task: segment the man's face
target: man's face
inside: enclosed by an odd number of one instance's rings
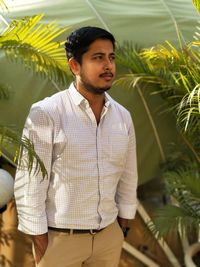
[[[115,63],[115,55],[112,42],[110,40],[102,39],[98,39],[89,46],[89,50],[83,54],[82,58],[82,62],[79,68],[79,75],[77,75],[77,81],[81,87],[95,94],[101,94],[110,89],[112,85],[115,75],[116,68]]]

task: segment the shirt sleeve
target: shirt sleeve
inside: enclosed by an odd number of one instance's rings
[[[52,122],[48,115],[43,111],[39,108],[32,108],[27,118],[23,132],[22,136],[29,138],[33,142],[35,151],[40,158],[43,162],[48,174],[48,177],[43,178],[41,171],[34,173],[34,167],[37,162],[34,162],[32,170],[30,174],[27,168],[27,162],[28,160],[26,151],[23,152],[22,163],[20,167],[18,166],[16,173],[14,191],[17,209],[18,217],[18,229],[23,232],[29,234],[35,235],[40,234],[47,232],[47,218],[45,208],[45,202],[49,183],[51,166],[52,156],[52,141],[53,131]]]
[[[135,215],[137,207],[137,187],[138,179],[137,164],[136,143],[135,133],[133,123],[130,115],[129,120],[129,140],[127,152],[126,157],[126,161],[123,173],[118,184],[116,195],[116,200],[117,206],[119,211],[118,216],[122,218],[128,219],[132,219],[136,216]]]

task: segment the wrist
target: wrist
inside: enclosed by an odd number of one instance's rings
[[[117,219],[118,222],[120,226],[127,227],[128,227],[129,221],[128,219],[122,218],[118,216]]]
[[[32,238],[33,242],[35,247],[41,248],[46,246],[48,243],[48,233],[44,233],[46,234],[37,235],[33,235]]]
[[[126,226],[120,226],[124,236],[126,238],[130,229],[130,227]]]

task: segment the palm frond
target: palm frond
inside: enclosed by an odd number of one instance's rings
[[[118,45],[116,52],[116,63],[126,68],[131,70],[131,72],[136,73],[149,73],[150,71],[145,63],[140,56],[140,49],[138,48],[133,47],[132,43],[128,42],[124,42],[124,43],[122,46]]]
[[[33,143],[28,139],[29,138],[23,137],[21,138],[20,134],[10,128],[3,126],[0,125],[0,155],[3,154],[8,154],[8,150],[9,152],[9,158],[11,162],[15,165],[18,164],[19,168],[24,168],[28,169],[29,173],[32,172],[35,174],[41,171],[42,175],[43,178],[47,177],[47,172],[43,163],[35,152]],[[24,161],[22,156],[25,151],[27,155],[27,161]]]
[[[193,3],[198,12],[200,12],[200,0],[192,0]]]
[[[149,74],[142,73],[136,74],[138,73],[132,73],[130,74],[125,74],[118,78],[114,83],[114,84],[118,85],[122,85],[129,88],[135,88],[137,84],[138,85],[144,83],[147,81],[149,83],[147,84],[160,85],[162,84],[162,80],[158,77],[152,76],[147,75]]]
[[[200,47],[200,42],[195,40],[180,50],[176,49],[168,40],[164,45],[160,44],[151,48],[145,49],[140,49],[140,51],[136,51],[131,45],[126,45],[118,49],[117,62],[128,69],[132,74],[126,74],[117,81],[129,87],[134,87],[138,84],[146,84],[155,85],[157,91],[167,102],[170,110],[176,111],[174,114],[178,122],[183,129],[187,130],[189,125],[194,125],[195,120],[199,120],[197,112],[200,104],[200,100],[196,92],[200,82],[200,70],[199,66],[200,60],[200,56],[196,47],[198,42],[199,42],[198,46]]]
[[[67,68],[65,52],[63,46],[63,42],[56,41],[56,38],[65,32],[68,28],[62,28],[53,22],[52,22],[47,25],[39,24],[44,15],[36,15],[31,17],[26,17],[21,20],[15,20],[11,23],[9,27],[0,37],[0,49],[4,51],[8,59],[14,62],[18,62],[21,61],[26,67],[35,71],[35,72],[48,77],[55,82],[61,82],[62,84],[66,84],[67,80],[71,74],[70,75]]]
[[[168,190],[171,195],[182,205],[191,206],[191,211],[192,209],[193,202],[196,198],[196,201],[200,202],[200,170],[198,164],[194,162],[190,162],[189,164],[176,170],[172,171],[165,172],[165,176]]]
[[[158,238],[165,237],[171,234],[174,234],[181,230],[182,235],[185,232],[189,232],[194,229],[199,230],[200,216],[200,168],[199,163],[189,156],[184,154],[184,150],[178,153],[176,147],[175,149],[173,145],[171,152],[170,157],[168,166],[164,166],[163,177],[165,178],[167,194],[171,197],[171,203],[156,210],[153,217],[152,221],[149,221],[149,227],[153,234]],[[176,151],[176,155],[174,155],[173,151]]]
[[[200,217],[200,172],[199,165],[192,161],[186,161],[184,167],[180,167],[176,170],[164,172],[164,176],[166,180],[166,188],[168,193],[172,199],[172,204],[168,204],[161,208],[157,209],[153,217],[153,220],[149,222],[150,229],[157,238],[168,236],[170,234],[178,233],[179,229],[183,233],[184,231],[188,232],[193,229],[199,229]]]
[[[8,10],[8,8],[5,1],[4,0],[0,0],[0,9],[3,11]]]
[[[200,88],[199,83],[190,93],[185,95],[182,99],[179,105],[178,112],[178,122],[180,123],[185,122],[185,130],[187,130],[188,126],[189,123],[193,126],[189,128],[193,128],[197,126],[195,125],[199,125],[200,113]]]
[[[187,162],[188,165],[178,169],[175,171],[168,171],[164,173],[166,180],[166,187],[169,194],[173,199],[173,203],[165,206],[157,210],[153,216],[153,220],[149,222],[149,228],[157,238],[160,238],[179,231],[180,229],[182,233],[185,231],[189,231],[192,229],[197,229],[198,231],[200,220],[200,171],[199,166],[195,162]]]
[[[189,213],[188,215],[187,211],[180,207],[168,204],[164,207],[159,209],[155,212],[153,220],[148,223],[149,228],[156,238],[160,239],[161,237],[165,237],[171,234],[173,235],[177,233],[180,229],[183,233],[184,232],[186,228],[187,230],[196,228],[197,230],[200,222],[200,218],[192,217]]]
[[[117,52],[117,62],[127,69],[127,73],[118,79],[117,83],[120,83],[129,88],[137,88],[137,85],[149,85],[142,88],[152,88],[152,84],[156,88],[155,93],[159,93],[172,111],[178,123],[177,128],[181,138],[181,144],[187,152],[185,153],[190,155],[187,160],[178,161],[178,168],[172,166],[171,171],[165,172],[163,176],[166,178],[168,192],[175,200],[178,206],[172,205],[168,205],[157,211],[152,222],[150,222],[150,228],[153,232],[155,236],[160,237],[181,229],[182,233],[186,229],[191,229],[192,227],[199,228],[200,218],[200,171],[199,167],[200,159],[200,116],[200,94],[199,90],[200,78],[200,42],[198,37],[196,40],[188,44],[180,45],[179,50],[169,42],[157,45],[151,48],[136,50],[131,45],[120,48]],[[184,155],[179,155],[182,159]]]
[[[200,38],[200,28],[199,23],[200,23],[198,20],[197,23],[198,23],[196,27],[196,31],[195,31],[193,36],[194,40],[196,40],[198,42]]]

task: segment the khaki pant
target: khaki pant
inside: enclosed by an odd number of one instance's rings
[[[37,266],[38,267],[118,267],[119,262],[124,236],[116,220],[115,222],[98,233],[94,235],[88,233],[84,234],[72,234],[60,232],[53,231],[49,230],[49,243],[46,251],[43,257]]]

